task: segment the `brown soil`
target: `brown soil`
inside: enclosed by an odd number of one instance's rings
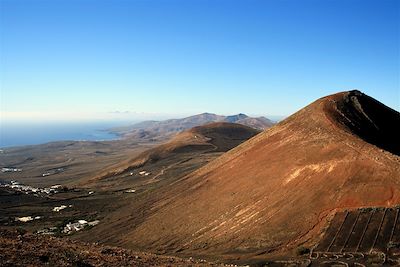
[[[319,99],[272,128],[243,143],[195,172],[167,186],[160,188],[144,198],[142,207],[139,201],[113,214],[108,225],[103,228],[98,227],[94,232],[109,242],[135,248],[187,255],[203,255],[232,258],[265,257],[288,253],[301,245],[311,246],[316,244],[323,232],[323,228],[336,212],[348,208],[378,206],[389,207],[400,203],[400,161],[396,137],[400,136],[399,130],[394,126],[399,124],[399,113],[357,91],[340,93]],[[139,216],[134,210],[143,211]]]

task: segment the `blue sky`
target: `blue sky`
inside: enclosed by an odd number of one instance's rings
[[[115,0],[0,0],[1,72],[1,120],[65,120],[168,117],[189,115],[204,112],[223,114],[245,113],[253,115],[289,115],[318,98],[331,93],[357,88],[395,109],[400,110],[400,49],[400,1],[379,0],[375,1],[359,0],[314,1],[196,0],[145,0],[141,1]]]

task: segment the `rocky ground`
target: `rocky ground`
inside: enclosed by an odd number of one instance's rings
[[[212,263],[203,260],[187,259],[183,259],[175,257],[160,256],[153,254],[138,252],[119,248],[79,242],[68,239],[37,235],[26,233],[22,230],[8,231],[10,230],[0,230],[0,266],[77,266],[81,267],[100,266],[223,266],[222,264]]]

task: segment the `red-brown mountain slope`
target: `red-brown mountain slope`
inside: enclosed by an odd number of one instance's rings
[[[109,239],[132,247],[163,251],[215,255],[253,255],[274,251],[285,251],[303,243],[313,244],[319,239],[322,229],[336,211],[352,207],[389,206],[400,204],[400,179],[399,134],[400,114],[356,90],[327,96],[316,101],[270,129],[245,142],[171,186],[157,193],[160,200],[140,219],[131,219],[124,229],[125,233],[122,237],[110,236]],[[125,220],[121,219],[118,224],[109,224],[114,229]]]

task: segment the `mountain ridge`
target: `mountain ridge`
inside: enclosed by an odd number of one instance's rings
[[[103,170],[95,176],[90,178],[89,182],[93,182],[122,174],[131,170],[139,168],[149,164],[153,164],[164,159],[172,158],[178,154],[191,153],[210,153],[225,152],[257,134],[261,131],[241,124],[222,122],[214,122],[205,125],[197,126],[185,131],[180,132],[168,141],[153,148],[149,149],[130,159],[118,163]]]
[[[209,113],[203,113],[179,119],[172,119],[161,121],[145,121],[129,126],[112,128],[110,131],[124,137],[128,138],[157,139],[167,138],[175,134],[188,129],[214,122],[223,122],[236,123],[255,128],[259,130],[263,130],[272,126],[274,122],[264,117],[250,117],[241,113],[235,115],[225,116]]]
[[[141,223],[130,229],[125,237],[118,241],[133,247],[138,247],[152,250],[179,251],[186,253],[222,255],[240,255],[248,257],[265,253],[287,251],[301,244],[313,245],[320,237],[324,228],[336,211],[352,208],[376,206],[392,206],[400,203],[400,156],[379,147],[380,143],[370,143],[361,138],[360,129],[369,129],[370,125],[364,118],[352,98],[356,99],[361,103],[370,103],[371,98],[357,91],[349,91],[328,96],[317,100],[278,124],[243,143],[161,192],[163,196],[153,204],[151,215],[141,219]],[[378,102],[377,107],[366,112],[369,118],[379,119],[379,114],[390,114],[391,120],[384,122],[372,121],[386,130],[371,135],[397,136],[398,130],[394,129],[395,133],[387,133],[387,126],[397,122],[400,114]],[[350,124],[343,123],[350,114],[356,119]],[[382,140],[369,136],[370,140]],[[396,149],[395,145],[386,149]]]

